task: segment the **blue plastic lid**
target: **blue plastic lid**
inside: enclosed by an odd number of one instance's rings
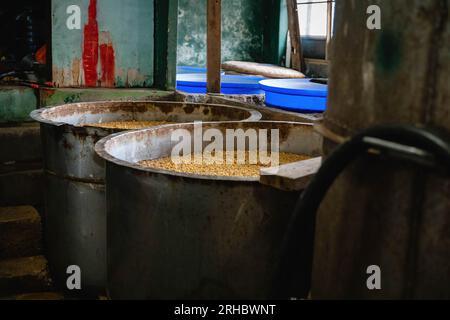
[[[259,89],[260,87],[259,82],[266,78],[258,76],[234,75],[222,75],[221,80],[221,84],[223,88],[238,88]],[[177,86],[194,87],[206,87],[207,81],[207,74],[197,73],[195,74],[177,74]]]
[[[267,80],[260,81],[260,84],[263,90],[278,93],[290,95],[309,96],[322,97],[326,97],[328,92],[328,87],[327,85],[311,82],[310,83],[310,79],[271,79]]]

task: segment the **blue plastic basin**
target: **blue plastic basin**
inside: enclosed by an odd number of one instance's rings
[[[265,78],[264,77],[239,75],[222,75],[221,80],[221,92],[224,94],[244,94],[248,95],[263,94],[264,92],[258,83]],[[177,74],[177,90],[190,93],[194,93],[205,94],[207,91],[206,87],[207,85],[206,74],[196,73],[189,74]]]
[[[274,107],[297,112],[323,112],[326,110],[328,90],[328,86],[312,82],[308,79],[273,79],[260,81],[261,88],[264,90],[266,96],[265,100],[267,105]]]

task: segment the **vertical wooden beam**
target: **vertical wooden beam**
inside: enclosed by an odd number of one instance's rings
[[[325,58],[328,62],[329,58],[329,46],[331,41],[332,33],[332,25],[333,9],[333,5],[332,0],[329,0],[327,4],[327,25],[326,44],[326,56]]]
[[[221,76],[220,72],[221,66],[221,0],[207,0],[207,89],[208,93],[221,93]]]
[[[300,29],[298,11],[297,0],[287,0],[288,16],[288,26],[291,42],[291,54],[292,68],[303,72],[306,70],[302,50]]]
[[[176,84],[176,67],[177,59],[176,55],[177,49],[177,36],[178,14],[178,0],[155,0],[155,40],[154,87],[163,90],[175,90]]]

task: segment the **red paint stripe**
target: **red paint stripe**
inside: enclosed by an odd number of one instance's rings
[[[115,79],[115,53],[112,44],[101,44],[100,47],[100,55],[102,70],[102,85],[108,87],[114,87]]]
[[[91,87],[97,86],[97,82],[98,78],[97,72],[99,43],[99,32],[97,20],[97,0],[90,0],[89,8],[88,13],[88,24],[85,25],[84,30],[83,58],[83,66],[86,86]]]

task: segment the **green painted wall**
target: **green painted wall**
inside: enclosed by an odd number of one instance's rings
[[[98,24],[98,31],[99,45],[111,43],[114,49],[115,63],[115,87],[151,87],[153,83],[154,69],[154,0],[52,0],[52,47],[53,81],[56,86],[63,87],[85,87],[85,80],[82,59],[83,51],[84,29],[89,20],[88,9],[90,4],[97,3],[96,19]],[[66,24],[68,18],[67,9],[71,5],[78,5],[81,11],[81,29],[69,30]],[[101,64],[99,60],[97,67],[98,78],[101,79]],[[102,87],[109,86],[99,81],[98,86]]]
[[[178,15],[178,0],[154,0],[155,6],[155,51],[154,55],[155,59],[154,68],[154,87],[159,89],[168,90],[174,90],[176,86],[176,65],[177,43]]]
[[[27,87],[17,86],[2,86],[0,89],[0,123],[15,122],[29,121],[31,120],[29,116],[30,112],[36,109],[38,104],[38,100],[35,93],[33,89]]]
[[[243,60],[260,62],[264,60],[264,35],[266,31],[267,0],[224,0],[222,3],[222,60]],[[206,66],[206,0],[179,0],[178,15],[178,40],[177,61],[178,65],[197,66]]]
[[[265,14],[264,45],[264,61],[268,63],[279,65],[285,65],[286,47],[286,43],[288,31],[288,17],[286,0],[265,0],[265,8],[266,16]]]

